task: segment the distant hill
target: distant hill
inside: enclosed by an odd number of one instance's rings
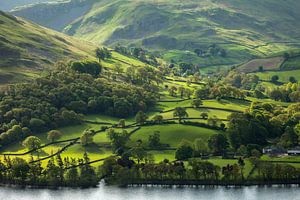
[[[66,35],[51,30],[26,21],[20,18],[12,16],[0,11],[0,84],[7,83],[16,82],[21,79],[25,79],[40,73],[42,70],[52,68],[57,61],[64,60],[92,57],[94,53],[95,46],[86,42],[85,43]]]
[[[23,6],[30,4],[46,2],[49,2],[49,0],[0,0],[0,10],[8,11],[16,7]]]
[[[300,23],[300,1],[290,0],[253,0],[249,1],[233,0],[188,0],[184,1],[178,0],[149,0],[145,1],[129,0],[73,0],[55,4],[44,3],[14,10],[12,14],[23,17],[53,29],[90,41],[113,46],[119,43],[126,45],[142,46],[148,49],[160,52],[166,60],[181,62],[193,62],[202,66],[230,65],[246,61],[252,58],[263,57],[276,53],[299,47]],[[220,50],[226,53],[220,56]],[[198,50],[198,55],[193,51]]]

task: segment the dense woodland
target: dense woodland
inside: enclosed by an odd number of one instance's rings
[[[11,86],[8,90],[1,94],[0,113],[1,130],[0,143],[3,146],[16,141],[21,140],[33,133],[37,133],[64,126],[82,123],[82,114],[95,113],[102,113],[110,116],[127,117],[132,115],[141,110],[146,111],[154,105],[158,97],[155,90],[146,90],[140,86],[136,86],[122,82],[108,80],[99,76],[102,67],[98,63],[86,61],[84,62],[73,62],[68,66],[64,66],[54,71],[43,77],[37,79],[30,83],[18,84]],[[139,80],[143,81],[146,76],[140,76]]]

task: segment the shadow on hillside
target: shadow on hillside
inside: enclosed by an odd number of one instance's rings
[[[95,153],[99,154],[104,153],[103,149],[102,151],[99,145],[94,143],[92,144],[91,144],[85,147],[83,147],[84,151],[85,149],[87,153]]]

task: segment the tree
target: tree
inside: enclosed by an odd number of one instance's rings
[[[244,175],[243,171],[245,166],[245,164],[244,160],[240,157],[238,161],[238,164],[241,170],[241,175],[243,180],[244,179]]]
[[[28,175],[30,168],[28,164],[24,159],[17,157],[13,159],[12,160],[11,175],[16,179],[20,179],[22,184],[24,182]]]
[[[181,123],[182,118],[187,117],[188,117],[188,114],[185,108],[181,107],[176,107],[173,113],[173,117],[178,117],[179,123]]]
[[[290,54],[287,52],[285,52],[283,56],[285,60],[288,60],[290,58]]]
[[[95,52],[96,54],[97,59],[98,57],[99,62],[101,62],[101,60],[104,60],[106,55],[105,54],[105,53],[102,49],[98,48],[97,48]]]
[[[82,145],[84,146],[88,146],[88,145],[93,143],[93,140],[94,132],[90,130],[85,130],[81,136],[80,139]]]
[[[208,151],[207,141],[206,143],[202,138],[197,138],[196,140],[195,138],[194,145],[194,149],[195,153],[194,151],[195,154],[203,156],[201,155],[208,153],[209,149]]]
[[[277,75],[273,75],[271,78],[271,82],[276,83],[278,82],[279,78],[279,76]]]
[[[289,126],[287,126],[284,133],[280,138],[279,144],[284,147],[287,148],[293,147],[297,145],[298,143],[298,136],[295,132],[293,128]]]
[[[300,139],[300,121],[294,128],[295,133],[297,134]]]
[[[146,121],[148,118],[146,114],[142,111],[140,111],[136,114],[135,118],[136,122],[137,123],[141,125],[143,125]]]
[[[47,139],[51,142],[53,142],[59,139],[60,137],[61,139],[62,133],[58,130],[52,130],[48,132],[47,135]]]
[[[41,145],[41,141],[38,137],[34,136],[30,136],[28,137],[23,141],[22,145],[30,150],[33,150],[39,148]]]
[[[32,118],[29,123],[30,125],[30,129],[36,132],[41,131],[45,128],[45,122],[43,120],[35,118]]]
[[[185,96],[189,99],[190,99],[193,92],[191,92],[193,91],[188,88],[185,88]]]
[[[71,168],[66,171],[65,180],[67,184],[67,185],[71,186],[75,186],[74,187],[78,185],[79,179],[79,175],[76,165],[77,163],[75,159],[72,159],[70,164],[71,166]]]
[[[208,118],[208,122],[207,120],[208,125],[212,126],[213,127],[217,127],[218,125],[218,124],[222,121],[219,119],[215,116]]]
[[[152,119],[153,122],[157,124],[161,124],[163,121],[163,116],[161,115],[155,115]]]
[[[79,180],[80,186],[86,188],[84,187],[89,187],[93,186],[93,187],[98,185],[98,181],[99,181],[96,175],[94,168],[89,164],[90,160],[86,152],[85,151],[83,158],[83,162],[81,166],[80,167],[80,175]]]
[[[107,137],[110,139],[112,147],[113,147],[114,152],[118,153],[120,156],[124,151],[124,150],[126,147],[126,145],[129,140],[130,134],[125,130],[124,130],[121,132],[116,132],[115,129],[109,129],[107,132]]]
[[[197,108],[201,107],[199,106],[203,104],[203,103],[201,99],[194,99],[191,103],[192,106],[196,108]]]
[[[46,178],[49,185],[51,186],[55,186],[59,185],[61,180],[60,179],[60,169],[55,163],[54,157],[53,157],[48,161],[47,166],[45,170],[46,174]]]
[[[104,48],[97,48],[95,52],[96,54],[96,56],[99,60],[100,63],[102,59],[103,60],[107,58],[111,58],[111,53],[107,48],[103,47]]]
[[[297,81],[295,77],[291,76],[290,78],[289,76],[289,82],[294,83],[298,82]]]
[[[147,157],[147,153],[145,149],[142,147],[143,146],[139,144],[135,146],[136,147],[131,148],[131,156],[137,160],[138,164],[142,161]]]
[[[254,90],[253,94],[255,95],[253,96],[259,99],[262,99],[266,96],[263,94],[264,93],[258,90]]]
[[[170,96],[176,96],[177,88],[175,86],[171,86],[169,89],[169,92]]]
[[[119,64],[115,64],[113,69],[118,75],[122,73],[123,73],[123,69],[121,65]]]
[[[118,127],[123,128],[125,128],[126,124],[126,123],[125,119],[120,119],[118,125]]]
[[[208,146],[212,151],[214,154],[218,155],[223,154],[229,145],[228,141],[225,135],[223,134],[217,134],[210,136],[210,137],[208,141]]]
[[[208,119],[208,115],[209,116],[207,112],[202,112],[200,115],[201,118],[204,119]]]
[[[300,102],[300,91],[295,91],[289,94],[289,98],[291,101],[292,102]]]
[[[182,98],[184,97],[185,89],[185,88],[181,86],[179,88],[178,86],[178,91],[180,95],[181,99]]]
[[[194,93],[195,97],[195,98],[202,99],[206,99],[209,95],[209,89],[207,88],[197,88],[199,89],[195,90],[195,95]]]
[[[69,64],[71,69],[74,71],[81,73],[84,73],[92,75],[94,77],[98,77],[102,70],[102,66],[97,62],[95,61],[85,60],[83,61],[78,61],[72,62]]]
[[[155,131],[153,135],[149,135],[148,141],[149,147],[154,148],[160,147],[161,146],[160,141],[160,133],[159,131]]]
[[[175,158],[178,160],[185,160],[191,158],[192,158],[193,154],[193,148],[191,146],[184,144],[177,148],[175,155]]]

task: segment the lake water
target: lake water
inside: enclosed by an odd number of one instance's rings
[[[121,188],[105,186],[101,185],[99,188],[87,189],[63,189],[59,190],[37,189],[20,189],[4,187],[0,187],[0,200],[300,200],[300,188],[296,187],[258,187],[228,188],[221,187],[213,188],[171,188],[149,187],[143,187]]]

